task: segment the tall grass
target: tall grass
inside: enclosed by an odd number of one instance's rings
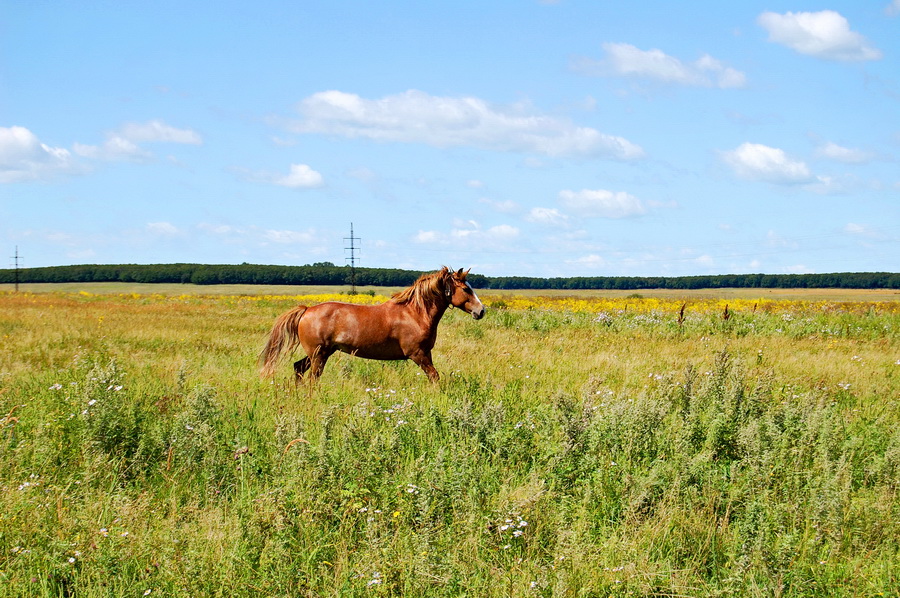
[[[734,304],[726,321],[720,309],[688,302],[682,322],[675,307],[629,298],[629,308],[495,308],[479,323],[451,310],[441,326],[435,357],[443,382],[433,387],[413,364],[333,357],[316,389],[294,388],[287,363],[274,383],[257,378],[254,357],[274,317],[292,304],[285,298],[103,296],[0,294],[0,596],[597,596],[618,595],[747,596],[896,595],[899,591],[900,505],[899,310],[890,304],[841,306],[782,302],[768,311]]]

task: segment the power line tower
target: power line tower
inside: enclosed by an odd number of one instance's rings
[[[14,260],[14,270],[15,292],[18,293],[19,291],[19,261],[20,257],[18,253],[18,248],[16,245],[15,250],[15,255],[10,258]]]
[[[361,241],[361,239],[354,236],[353,223],[350,224],[350,237],[345,237],[344,240],[349,242],[350,247],[345,247],[345,251],[349,250],[350,254],[349,258],[345,258],[349,261],[351,268],[351,294],[354,295],[357,293],[356,288],[356,263],[358,259],[356,253],[360,249],[356,244],[357,241]]]

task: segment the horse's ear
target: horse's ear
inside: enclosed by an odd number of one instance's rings
[[[441,284],[448,285],[455,275],[455,273],[452,267],[443,266],[441,270]]]

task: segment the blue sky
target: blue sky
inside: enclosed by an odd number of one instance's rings
[[[446,264],[489,275],[575,276],[898,271],[900,259],[900,0],[856,2],[598,2],[594,0],[455,2],[80,2],[0,0],[0,244],[9,256],[17,249],[27,267],[89,263],[346,263],[350,223],[361,240],[361,266],[432,270]]]

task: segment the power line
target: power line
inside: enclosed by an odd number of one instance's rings
[[[14,260],[14,274],[15,292],[18,293],[19,291],[19,264],[20,256],[18,252],[18,245],[15,248],[15,254],[10,258]]]
[[[360,248],[355,245],[356,241],[361,241],[361,239],[354,236],[353,224],[351,221],[350,228],[350,237],[345,237],[344,240],[349,241],[350,245],[349,247],[345,247],[345,251],[350,250],[350,257],[346,259],[349,261],[351,268],[351,294],[356,294],[356,269],[355,269],[357,260],[356,253]]]

